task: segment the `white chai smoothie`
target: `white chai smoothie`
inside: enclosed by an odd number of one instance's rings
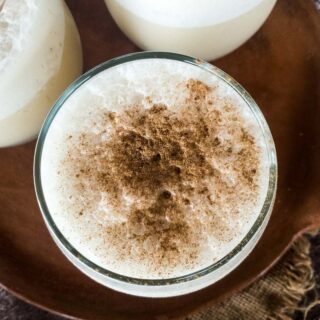
[[[252,36],[261,26],[269,15],[274,5],[276,0],[165,0],[158,1],[145,0],[105,0],[111,14],[122,31],[136,44],[141,48],[147,50],[167,51],[180,53],[209,60],[217,59],[236,49]]]
[[[6,0],[0,12],[0,138],[0,147],[10,146],[26,142],[35,138],[50,107],[63,91],[82,72],[82,53],[79,35],[72,17],[64,2],[60,0]]]
[[[254,115],[240,94],[217,76],[195,65],[167,59],[152,58],[122,63],[101,72],[84,83],[66,100],[51,123],[43,146],[40,171],[42,188],[47,207],[56,226],[73,247],[89,260],[101,267],[121,275],[146,279],[164,279],[186,275],[212,265],[232,251],[241,241],[252,227],[261,211],[267,194],[269,179],[269,161],[264,138]]]

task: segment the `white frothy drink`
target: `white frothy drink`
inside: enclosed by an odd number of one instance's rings
[[[0,12],[0,141],[0,147],[10,146],[25,142],[35,138],[50,107],[66,87],[82,72],[82,52],[78,33],[72,17],[63,1],[59,0],[6,0]]]
[[[66,101],[56,115],[48,130],[42,153],[40,173],[44,197],[49,211],[57,227],[68,241],[85,257],[100,266],[119,274],[138,278],[161,279],[185,275],[211,265],[231,252],[246,235],[260,213],[267,193],[269,177],[269,162],[265,141],[254,115],[241,95],[226,82],[205,69],[183,62],[166,59],[153,58],[123,63],[99,73],[79,87]]]
[[[236,49],[253,35],[263,23],[271,12],[276,0],[179,0],[163,0],[159,1],[141,0],[105,0],[111,14],[123,32],[135,43],[143,49],[176,52],[211,60],[218,58]]]

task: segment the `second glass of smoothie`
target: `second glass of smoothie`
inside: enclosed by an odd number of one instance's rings
[[[261,26],[267,18],[275,4],[276,0],[163,0],[159,1],[141,0],[105,0],[110,13],[122,31],[139,47],[146,50],[171,51],[201,58],[208,61],[216,59],[225,55],[236,49],[252,36]]]
[[[0,144],[0,148],[20,144],[34,139],[38,133],[45,117],[55,101],[70,83],[82,73],[82,51],[79,34],[74,21],[64,1],[60,0],[6,0],[0,12]]]

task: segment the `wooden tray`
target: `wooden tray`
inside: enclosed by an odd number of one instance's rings
[[[320,17],[311,0],[280,0],[271,16],[257,35],[237,51],[214,63],[234,77],[248,89],[260,106],[272,130],[278,152],[279,168],[279,187],[275,208],[269,225],[262,239],[254,251],[237,270],[216,284],[199,292],[181,297],[166,299],[144,299],[121,294],[100,286],[82,274],[66,260],[52,241],[40,215],[33,190],[32,167],[34,143],[19,147],[0,150],[0,281],[3,286],[20,297],[36,305],[60,314],[83,319],[169,319],[212,304],[249,284],[274,264],[288,247],[294,238],[304,230],[320,225]],[[138,50],[118,29],[110,17],[102,0],[69,0],[68,3],[78,23],[83,43],[86,70],[109,58]]]

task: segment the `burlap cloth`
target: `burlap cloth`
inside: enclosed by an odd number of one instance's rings
[[[298,319],[320,319],[320,308],[318,308],[318,302],[319,285],[316,284],[320,277],[320,233],[311,234],[300,237],[293,245],[287,254],[281,260],[267,275],[263,277],[248,288],[217,305],[208,309],[193,314],[182,319],[187,320],[238,320],[277,319],[281,320]]]
[[[277,319],[282,320],[286,319],[305,320],[320,320],[320,308],[318,304],[318,295],[320,287],[320,233],[318,233],[308,234],[301,237],[296,241],[290,250],[270,272],[248,288],[236,294],[224,302],[205,310],[195,313],[183,318],[183,320],[265,320]],[[17,299],[3,290],[0,290],[0,320],[58,320],[63,318],[55,316],[31,306]]]

